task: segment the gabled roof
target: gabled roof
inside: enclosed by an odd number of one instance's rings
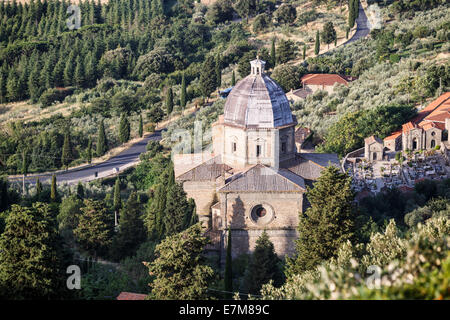
[[[309,88],[299,88],[301,89],[293,90],[291,94],[292,94],[300,98],[306,99],[305,98],[309,95],[313,93],[313,91]]]
[[[332,86],[338,83],[346,85],[351,81],[355,79],[354,78],[342,76],[338,74],[307,74],[302,77],[301,80],[303,84],[317,85]]]
[[[385,138],[384,137],[384,141],[392,140],[396,139],[403,134],[402,133],[402,132],[403,131],[399,130],[393,133],[389,136]]]
[[[365,143],[369,144],[376,143],[383,144],[383,141],[379,138],[373,135],[364,139]]]
[[[297,175],[305,179],[310,180],[317,180],[320,176],[323,170],[331,164],[332,165],[340,169],[340,163],[338,158],[336,154],[305,153],[301,153],[296,155],[296,157],[283,163],[283,168],[285,168]]]
[[[256,164],[246,171],[239,173],[230,178],[228,183],[219,190],[219,192],[302,192],[306,191],[305,182],[303,178],[285,169],[276,169],[260,164]]]
[[[418,127],[422,128],[428,123],[433,122],[437,128],[441,129],[441,130],[445,129],[444,122],[445,124],[445,119],[450,118],[450,92],[446,92],[432,102],[418,113],[413,119],[402,126],[402,131],[407,132],[413,129]],[[427,129],[431,128],[428,124]]]
[[[202,163],[177,177],[176,180],[183,181],[213,181],[233,168],[225,164],[221,163],[221,156],[217,156],[207,161]]]

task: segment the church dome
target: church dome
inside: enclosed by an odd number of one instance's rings
[[[224,111],[224,123],[246,128],[276,128],[294,124],[294,120],[290,109],[289,102],[284,92],[278,84],[264,73],[264,68],[265,62],[257,58],[256,60],[251,61],[251,73],[246,77],[237,83],[230,93],[225,104]]]

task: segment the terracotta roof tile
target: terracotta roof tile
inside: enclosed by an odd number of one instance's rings
[[[402,135],[402,131],[400,130],[398,131],[397,131],[393,133],[389,136],[384,138],[384,141],[392,140],[397,138],[398,137]]]
[[[364,139],[365,143],[370,144],[375,142],[378,143],[383,144],[383,141],[379,138],[373,135]]]
[[[145,300],[147,296],[146,294],[142,294],[127,292],[122,292],[117,296],[116,300]]]
[[[353,78],[349,78],[342,76],[338,74],[307,74],[301,78],[302,83],[306,84],[315,85],[333,86],[334,84],[338,83],[347,85],[349,81],[351,81],[355,79]]]
[[[445,123],[445,119],[450,118],[450,92],[446,92],[440,96],[440,97],[433,101],[427,106],[419,112],[417,116],[407,123],[402,126],[402,131],[406,133],[417,126],[422,127],[427,123],[434,122],[435,125],[442,130],[446,127],[439,123]],[[430,128],[429,124],[426,128]]]

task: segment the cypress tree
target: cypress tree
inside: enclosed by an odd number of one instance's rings
[[[359,16],[359,0],[355,0],[353,1],[354,11],[354,19],[356,23],[356,20]]]
[[[119,139],[121,143],[126,143],[130,138],[130,124],[125,114],[123,112],[120,120],[119,133]]]
[[[82,198],[83,200],[85,195],[84,191],[84,188],[81,182],[82,181],[79,181],[77,187],[77,195],[78,199],[82,200]]]
[[[89,137],[87,151],[87,159],[89,164],[91,164],[92,160],[92,139],[93,138]]]
[[[275,68],[276,62],[276,55],[275,42],[275,38],[276,37],[272,38],[271,51],[270,57],[271,57],[272,66],[274,66]]]
[[[64,136],[64,144],[63,144],[61,160],[62,165],[66,167],[66,171],[68,169],[68,165],[71,161],[73,157],[72,154],[72,147],[71,143],[70,134],[69,132],[66,132]]]
[[[171,162],[168,167],[167,170],[168,175],[167,176],[167,187],[173,186],[175,183],[175,178],[174,171],[173,162]]]
[[[22,153],[22,168],[21,170],[23,175],[26,176],[28,173],[28,163],[29,165],[27,153],[28,152],[24,151]]]
[[[164,232],[164,223],[163,219],[165,210],[166,202],[166,189],[164,184],[158,184],[155,188],[153,198],[149,199],[149,203],[146,215],[144,222],[147,229],[147,232],[150,239],[158,240],[163,238]]]
[[[208,56],[204,62],[202,66],[202,69],[200,75],[200,80],[201,90],[204,97],[208,98],[213,91],[217,88],[217,76],[215,70],[215,60],[213,56]]]
[[[20,91],[20,85],[18,80],[19,76],[17,70],[14,69],[16,68],[10,68],[8,75],[6,86],[6,94],[9,101],[15,101],[19,99],[21,94]]]
[[[155,278],[151,285],[152,289],[152,296],[157,299],[179,299],[183,300],[204,299],[207,297],[207,290],[213,277],[214,272],[211,267],[207,265],[204,255],[205,246],[209,240],[203,235],[203,231],[200,224],[196,224],[183,232],[164,239],[156,248],[155,253],[156,259],[150,263],[144,263],[149,269],[149,274],[155,276]]]
[[[291,276],[313,268],[323,261],[335,256],[337,251],[342,244],[348,240],[352,240],[354,235],[355,215],[353,209],[354,194],[352,190],[351,178],[344,173],[341,173],[338,168],[331,166],[324,170],[312,189],[308,190],[307,198],[311,206],[304,214],[300,216],[298,228],[299,234],[299,238],[296,242],[296,257],[292,259],[287,259],[287,277]]]
[[[217,88],[219,88],[221,87],[222,69],[222,65],[221,58],[218,54],[216,57],[215,64],[215,69],[217,80]]]
[[[89,86],[95,85],[95,81],[97,78],[97,62],[95,58],[95,53],[91,52],[86,56],[85,61],[85,85],[91,87]]]
[[[146,238],[143,222],[140,216],[141,210],[137,197],[136,192],[132,192],[129,197],[124,208],[121,211],[119,223],[119,230],[114,239],[111,247],[114,259],[118,261],[133,254],[137,248]]]
[[[173,99],[173,92],[171,87],[170,86],[167,92],[166,99],[166,106],[167,114],[170,115],[172,113],[173,109],[173,104],[174,106]]]
[[[307,59],[306,58],[306,43],[303,47],[303,60]]]
[[[167,188],[166,205],[164,215],[164,219],[165,235],[168,236],[175,234],[182,231],[184,227],[185,216],[192,214],[192,209],[188,202],[186,198],[186,194],[181,185],[177,183]]]
[[[349,3],[349,16],[348,23],[350,28],[353,28],[355,24],[355,22],[359,14],[359,0],[350,0]]]
[[[122,207],[122,203],[120,195],[120,179],[121,178],[117,177],[115,182],[114,191],[114,198],[113,203],[114,209],[117,213]]]
[[[346,38],[347,40],[349,36],[349,32],[350,30],[348,26],[346,28]]]
[[[50,197],[52,202],[56,202],[57,200],[58,195],[57,192],[56,175],[53,174],[52,176],[51,185],[51,193]]]
[[[231,256],[232,248],[231,230],[232,229],[228,228],[228,235],[227,248],[226,255],[225,272],[224,277],[225,291],[227,291],[226,295],[228,298],[232,298],[232,294],[230,293],[233,291],[232,266],[232,254]]]
[[[143,121],[142,114],[140,114],[139,119],[139,128],[138,133],[140,137],[143,137]]]
[[[274,281],[274,285],[277,286],[281,284],[281,273],[278,267],[279,259],[275,252],[273,243],[270,240],[265,229],[261,236],[257,239],[255,248],[246,271],[244,281],[244,285],[248,293],[253,294],[259,294],[262,286],[272,280]]]
[[[195,206],[195,202],[194,199],[190,198],[188,200],[188,209],[186,215],[185,213],[184,225],[183,229],[186,229],[195,224],[198,222],[198,218],[196,214]]]
[[[183,110],[185,108],[186,104],[186,88],[185,73],[183,73],[182,78],[181,87],[180,104]]]
[[[235,78],[235,72],[233,69],[232,73],[231,86],[235,86],[236,81]]]
[[[76,61],[76,65],[74,75],[75,86],[82,88],[85,86],[85,75],[84,66],[80,56],[78,56]]]
[[[320,35],[318,29],[316,33],[315,48],[315,55],[318,55],[320,51]]]
[[[53,76],[54,84],[56,87],[60,87],[64,86],[64,80],[63,76],[65,67],[64,59],[60,57],[54,68],[53,72]]]
[[[5,101],[6,103],[6,85],[7,81],[6,76],[0,69],[0,102],[2,105]]]
[[[69,56],[66,62],[63,74],[63,80],[64,84],[66,87],[72,85],[73,81],[74,66],[75,62],[73,56],[73,51],[72,51]]]
[[[36,199],[40,200],[39,199],[42,192],[42,184],[39,179],[40,178],[36,178]]]
[[[107,150],[107,143],[105,129],[104,124],[104,120],[101,120],[98,131],[97,148],[97,156],[101,156],[104,155]]]
[[[113,233],[113,226],[104,201],[98,201],[87,199],[84,200],[84,205],[81,209],[81,214],[79,217],[78,225],[73,232],[76,239],[81,248],[86,251],[94,257],[94,259],[106,252],[107,249],[111,242]]]
[[[31,72],[29,78],[28,85],[30,98],[32,103],[36,103],[39,99],[41,94],[42,94],[43,90],[42,84],[40,80],[40,67],[38,63],[36,63]]]

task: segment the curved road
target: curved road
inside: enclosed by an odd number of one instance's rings
[[[161,131],[166,129],[161,129],[145,137],[140,141],[132,145],[127,149],[106,161],[101,163],[83,166],[78,168],[70,169],[66,171],[59,171],[55,173],[58,183],[62,183],[73,184],[79,181],[85,182],[109,176],[116,173],[121,172],[139,162],[139,157],[141,153],[145,152],[148,141],[152,140],[156,141],[161,140]],[[42,174],[30,175],[25,178],[26,184],[34,184],[37,177],[39,177],[40,181],[46,181],[50,180],[53,173]],[[22,177],[16,177],[8,179],[11,182],[22,184]]]
[[[360,2],[359,5],[359,14],[357,19],[356,20],[357,28],[355,33],[344,45],[350,44],[351,43],[361,38],[363,38],[369,35],[370,31],[369,22],[365,12]]]
[[[80,181],[85,182],[109,176],[123,171],[139,162],[139,155],[146,151],[146,146],[149,140],[154,140],[156,141],[161,140],[161,131],[166,129],[158,130],[154,133],[145,137],[143,140],[134,144],[130,147],[119,154],[104,162],[97,164],[84,166],[74,169],[70,169],[66,171],[62,171],[56,172],[57,182],[71,184],[77,183]],[[343,45],[346,45],[366,36],[370,33],[369,23],[366,14],[360,2],[359,4],[359,15],[356,20],[357,28],[355,34]],[[49,173],[45,174],[41,174],[31,175],[25,178],[26,184],[34,184],[37,177],[42,181],[50,180],[53,173]],[[13,178],[9,178],[9,182],[22,183],[22,178],[18,177]]]

